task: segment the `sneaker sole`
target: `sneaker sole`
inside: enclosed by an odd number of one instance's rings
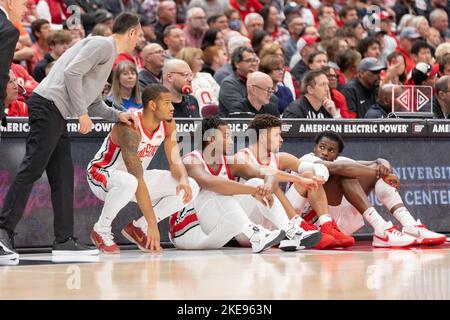
[[[78,251],[72,250],[52,250],[52,255],[57,256],[84,256],[99,255],[100,253],[98,249],[93,249],[91,250],[82,250]]]
[[[280,242],[279,249],[283,251],[288,252],[296,251],[297,249],[297,245],[295,240],[283,240],[281,241]]]
[[[19,259],[19,255],[17,254],[7,254],[9,255],[4,255],[0,256],[0,261],[10,261],[17,260]]]
[[[311,248],[318,244],[322,239],[322,235],[321,232],[316,232],[302,239],[299,245],[300,246],[299,250],[302,248]]]
[[[143,247],[138,243],[123,229],[122,231],[121,229],[121,234],[130,242],[134,244],[142,251],[148,253],[152,253],[152,251]]]
[[[90,238],[91,242],[96,246],[97,250],[99,250],[99,252],[107,254],[120,254],[120,249],[115,251],[107,251],[102,249],[97,246],[97,244],[93,238],[91,234]]]
[[[286,236],[285,231],[281,230],[279,235],[271,241],[269,242],[262,248],[258,251],[252,253],[260,253],[265,250],[270,248],[280,243],[285,237]]]
[[[446,241],[446,237],[442,237],[444,238],[435,238],[437,239],[430,238],[426,238],[421,240],[417,239],[417,245],[440,245],[445,243]]]
[[[373,244],[371,245],[375,248],[394,248],[392,249],[399,248],[406,248],[412,246],[414,246],[416,243],[416,241],[413,241],[413,242],[406,244],[395,245],[381,244]]]

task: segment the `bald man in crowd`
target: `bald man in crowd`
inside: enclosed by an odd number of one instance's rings
[[[164,64],[164,49],[159,44],[155,43],[147,44],[142,51],[142,58],[144,62],[144,67],[139,73],[139,81],[141,88],[142,93],[147,85],[154,83],[162,83],[162,71]]]
[[[280,116],[277,106],[269,101],[274,92],[272,79],[267,74],[257,71],[248,75],[246,86],[247,86],[247,98],[236,104],[231,107],[229,117],[253,117],[257,114],[271,114],[278,117]]]
[[[165,62],[163,69],[163,85],[171,91],[172,95],[172,101],[174,108],[174,112],[173,117],[198,118],[200,117],[198,102],[196,98],[183,89],[189,87],[192,91],[191,84],[193,76],[192,71],[189,66],[185,61],[178,59],[172,59]]]

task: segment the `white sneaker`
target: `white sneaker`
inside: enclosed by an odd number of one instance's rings
[[[322,237],[322,233],[318,230],[313,230],[307,231],[303,229],[297,224],[293,224],[291,229],[286,231],[286,239],[281,241],[279,248],[284,251],[294,251],[313,247],[320,242]]]
[[[270,231],[266,229],[259,225],[257,227],[256,225],[253,227],[254,233],[250,238],[250,240],[252,247],[252,253],[259,253],[267,249],[280,243],[281,240],[285,238],[285,231],[279,230]]]
[[[399,227],[392,224],[392,221],[387,223],[385,231],[381,234],[374,234],[372,243],[373,247],[389,248],[390,247],[407,247],[416,244],[416,239],[409,235],[401,233],[403,232],[398,231]]]
[[[5,262],[3,261],[17,260],[19,259],[19,255],[15,252],[11,251],[5,246],[4,246],[2,242],[0,242],[0,261]]]
[[[417,225],[411,226],[403,227],[403,233],[411,236],[415,238],[418,244],[429,245],[439,245],[445,243],[446,239],[445,235],[437,233],[427,229],[425,225],[421,224],[420,220],[417,220]]]

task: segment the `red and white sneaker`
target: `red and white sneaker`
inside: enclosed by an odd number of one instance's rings
[[[313,247],[316,249],[323,249],[329,247],[333,247],[335,243],[335,239],[332,235],[322,232],[322,237],[319,243],[318,243]],[[319,230],[319,228],[313,224],[305,220],[303,220],[300,224],[301,228],[307,231],[314,230]]]
[[[323,224],[321,227],[321,231],[334,237],[335,241],[333,246],[336,247],[349,247],[354,245],[355,244],[355,240],[353,237],[346,234],[339,230],[338,226],[334,220],[333,220]]]
[[[147,236],[145,232],[139,227],[135,225],[135,220],[132,220],[121,232],[124,237],[131,242],[137,245],[140,250],[146,252],[150,252],[152,251],[146,248],[147,240]]]
[[[372,243],[373,247],[388,248],[396,248],[407,247],[416,244],[416,239],[409,235],[403,233],[398,230],[400,228],[397,226],[392,224],[392,222],[388,222],[385,231],[381,234],[374,234]]]
[[[446,236],[432,231],[428,229],[425,225],[421,224],[420,220],[417,220],[417,225],[413,226],[403,227],[403,233],[411,236],[415,238],[417,244],[426,245],[438,245],[442,244],[446,242]]]
[[[103,232],[96,230],[95,225],[94,228],[91,232],[90,237],[90,238],[92,242],[97,248],[99,251],[110,254],[118,254],[120,253],[120,249],[117,245],[113,240],[113,234],[110,232]]]

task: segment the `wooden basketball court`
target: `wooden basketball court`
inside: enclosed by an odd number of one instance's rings
[[[136,250],[123,250],[120,255],[104,255],[82,259],[70,258],[61,258],[54,260],[50,254],[23,254],[18,265],[0,265],[0,299],[214,299],[450,299],[450,243],[436,247],[414,247],[402,250],[386,249],[372,249],[369,242],[358,242],[356,246],[347,250],[306,250],[288,254],[275,248],[260,254],[252,254],[248,248],[225,248],[221,250],[185,251],[166,249],[159,255],[142,253]]]

